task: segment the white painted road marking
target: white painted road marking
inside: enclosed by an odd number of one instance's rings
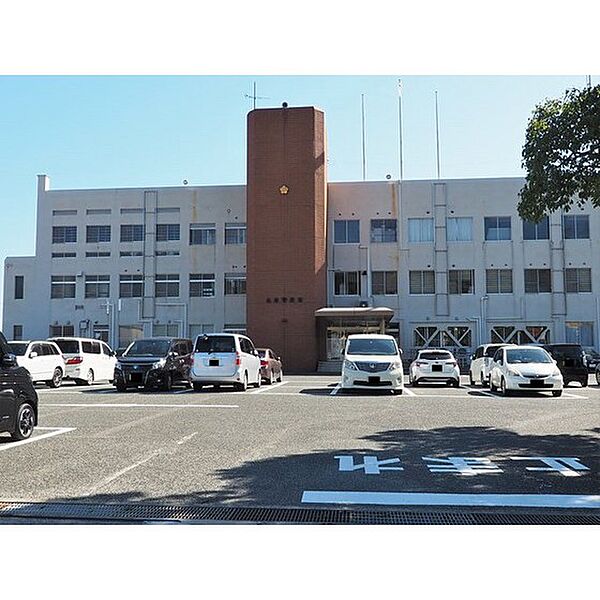
[[[340,389],[341,388],[341,384],[339,382],[333,389],[330,394],[331,395],[336,395]]]
[[[49,407],[86,407],[119,408],[145,408],[149,407],[156,408],[239,408],[239,405],[213,404],[205,404],[201,405],[195,404],[161,404],[139,403],[66,403],[50,403],[42,405],[44,408]]]
[[[0,451],[6,450],[30,443],[36,442],[45,439],[62,434],[70,432],[75,430],[77,428],[61,427],[63,428],[51,427],[36,427],[35,430],[46,430],[50,433],[46,433],[39,436],[33,436],[25,440],[15,442],[11,442],[4,444],[0,445]]]
[[[421,457],[423,461],[427,461],[436,464],[427,464],[429,471],[433,473],[458,473],[464,476],[472,476],[483,473],[503,473],[503,470],[488,458],[451,456],[446,458]]]
[[[249,393],[251,394],[255,394],[267,392],[275,388],[280,387],[288,383],[288,381],[282,381],[269,386],[265,388],[261,387]]]
[[[478,506],[511,507],[573,508],[578,509],[589,508],[600,509],[600,495],[522,494],[465,494],[429,493],[371,492],[349,491],[303,491],[301,503],[334,504],[347,504],[421,506]]]
[[[391,467],[381,465],[400,464],[400,458],[391,458],[382,460],[378,460],[376,456],[367,455],[363,456],[363,463],[354,464],[354,457],[351,455],[341,455],[333,457],[339,461],[339,471],[355,471],[360,469],[364,469],[365,474],[372,474],[379,475],[383,471],[390,471],[388,470],[400,471],[405,470],[400,466]]]
[[[406,395],[415,397],[418,395],[410,389],[406,387],[403,388],[403,393],[407,394]]]
[[[589,471],[590,469],[581,463],[579,459],[575,457],[545,457],[535,456],[533,457],[510,457],[511,460],[520,461],[541,461],[547,466],[543,467],[537,467],[527,466],[525,470],[532,471],[551,471],[558,472],[562,475],[572,477],[582,475],[577,471]]]

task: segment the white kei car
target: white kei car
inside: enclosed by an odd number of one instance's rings
[[[460,370],[457,361],[451,352],[441,349],[430,348],[428,349],[419,350],[416,357],[409,367],[409,383],[413,386],[417,386],[423,382],[444,382],[455,387],[459,387],[460,383]]]
[[[66,367],[65,360],[59,348],[55,343],[48,341],[11,341],[9,344],[11,351],[16,357],[18,365],[26,368],[29,372],[33,382],[44,381],[49,387],[58,388],[61,384],[66,371]]]
[[[341,390],[356,389],[378,389],[391,390],[393,394],[403,394],[403,369],[401,357],[401,352],[392,336],[380,334],[350,334],[347,339],[342,368]]]
[[[490,375],[490,390],[495,391],[499,389],[505,397],[513,391],[551,391],[554,397],[561,396],[563,388],[563,377],[551,355],[543,348],[536,346],[526,346],[511,345],[502,347],[496,351]]]

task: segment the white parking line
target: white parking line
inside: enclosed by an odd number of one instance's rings
[[[281,381],[283,382],[276,383],[265,388],[261,387],[249,393],[252,394],[257,394],[263,392],[268,392],[268,391],[273,389],[284,385],[288,383],[288,381]]]
[[[77,428],[72,428],[40,427],[36,427],[35,430],[49,430],[49,433],[46,433],[39,436],[33,436],[25,440],[0,445],[0,451],[6,450],[30,443],[62,434],[67,433],[76,429]]]
[[[418,506],[487,506],[520,507],[568,508],[589,508],[600,509],[600,495],[524,494],[467,494],[431,493],[368,492],[346,491],[304,491],[302,498],[302,503],[339,504],[350,504]]]
[[[44,408],[49,407],[91,407],[114,408],[145,408],[149,407],[156,408],[239,408],[239,405],[215,404],[161,404],[139,403],[56,403],[52,403],[50,404],[43,404]]]
[[[331,395],[336,395],[340,389],[341,388],[341,384],[339,382],[333,389],[330,394]]]
[[[410,389],[404,386],[403,391],[404,389],[403,393],[407,394],[405,395],[416,397],[417,395],[415,392]]]

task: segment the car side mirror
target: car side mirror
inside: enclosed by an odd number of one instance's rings
[[[253,353],[253,355],[258,357],[259,355],[258,351],[257,350],[253,350],[252,355]]]
[[[10,353],[8,354],[4,354],[1,359],[0,364],[4,369],[12,368],[16,366],[17,366],[17,360],[15,355]]]
[[[29,358],[33,359],[34,358],[38,357],[38,353],[34,351],[29,354]]]

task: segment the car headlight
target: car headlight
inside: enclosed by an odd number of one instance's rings
[[[515,376],[520,376],[520,374],[516,369],[509,367],[507,367],[507,374]]]
[[[560,376],[561,374],[560,370],[557,367],[552,373],[551,375],[554,377]]]
[[[161,359],[152,364],[152,368],[155,369],[163,368],[165,366],[166,362],[165,358]]]
[[[121,372],[122,368],[122,364],[119,362],[118,361],[115,365],[115,370],[120,370]]]
[[[352,361],[346,360],[345,359],[343,367],[349,370],[359,371],[355,364]]]
[[[403,368],[402,367],[402,363],[399,361],[395,361],[391,363],[388,369],[388,370],[392,371]]]

